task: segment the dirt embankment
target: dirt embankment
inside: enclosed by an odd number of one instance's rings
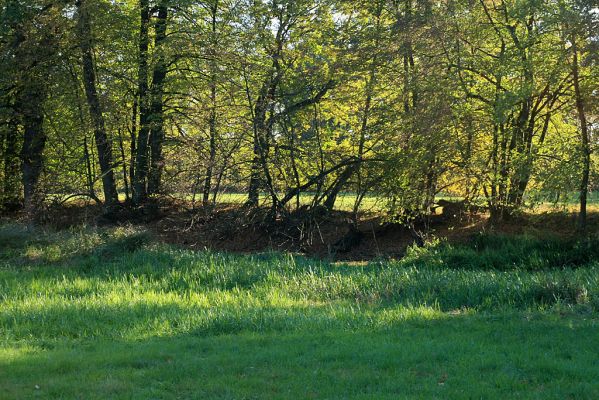
[[[562,212],[524,213],[499,226],[489,227],[488,216],[483,210],[465,210],[455,203],[446,204],[429,217],[408,223],[391,222],[379,215],[367,214],[360,215],[358,226],[351,224],[351,213],[337,211],[330,213],[307,212],[300,210],[281,218],[273,218],[266,209],[248,209],[235,205],[222,204],[212,208],[192,208],[187,203],[170,201],[155,205],[150,211],[124,209],[110,218],[103,217],[101,208],[94,205],[79,203],[50,207],[44,212],[40,223],[56,229],[63,229],[84,224],[89,225],[117,225],[130,224],[140,226],[149,231],[160,241],[200,250],[206,248],[218,251],[242,252],[287,251],[305,254],[314,257],[342,260],[367,260],[375,258],[401,257],[409,246],[435,237],[454,242],[464,241],[478,233],[492,230],[507,234],[557,235],[570,236],[575,234],[576,214]],[[599,233],[599,213],[589,215],[589,231],[594,234]],[[13,220],[20,217],[14,213],[4,217]]]

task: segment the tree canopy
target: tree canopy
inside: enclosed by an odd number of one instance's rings
[[[300,195],[310,196],[309,209],[332,209],[340,192],[355,192],[354,212],[358,215],[365,195],[374,193],[384,201],[389,218],[430,213],[439,193],[448,193],[487,206],[495,222],[541,196],[557,201],[572,192],[580,193],[580,227],[584,226],[587,193],[599,187],[597,159],[599,112],[599,7],[595,0],[370,0],[75,0],[0,0],[0,190],[2,207],[10,211],[21,207],[34,216],[48,196],[62,200],[82,195],[104,205],[107,214],[120,207],[141,206],[163,196],[182,196],[196,204],[212,205],[222,191],[246,193],[248,208],[266,204],[276,217],[300,206]]]

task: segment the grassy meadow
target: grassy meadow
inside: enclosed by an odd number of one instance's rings
[[[462,399],[466,398],[599,399],[599,242],[517,236],[480,235],[463,245],[435,242],[422,249],[412,248],[402,260],[383,260],[360,264],[342,264],[275,253],[240,255],[192,251],[156,243],[145,231],[134,228],[80,228],[58,232],[30,230],[17,224],[0,227],[0,399],[381,399],[414,398]]]

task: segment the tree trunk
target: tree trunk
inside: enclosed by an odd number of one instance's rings
[[[136,150],[137,132],[137,122],[138,98],[137,94],[134,94],[134,98],[133,105],[131,113],[131,126],[129,131],[130,139],[130,143],[129,168],[128,172],[129,176],[129,181],[131,185],[131,192],[132,198],[134,194],[135,170]]]
[[[21,94],[19,105],[22,115],[22,121],[24,133],[23,145],[21,153],[22,165],[22,177],[24,193],[24,204],[26,213],[30,218],[34,218],[39,208],[42,198],[41,194],[38,189],[38,184],[43,166],[43,153],[46,141],[46,135],[43,129],[44,117],[42,108],[44,100],[46,96],[46,86],[32,77],[25,85]]]
[[[261,184],[264,183],[266,187],[271,193],[273,203],[272,208],[276,211],[278,199],[273,187],[268,165],[269,151],[269,137],[271,133],[270,127],[267,121],[267,115],[270,109],[272,111],[273,105],[282,75],[280,61],[284,43],[284,31],[287,25],[280,23],[275,36],[276,36],[274,49],[270,56],[272,60],[272,66],[269,75],[263,83],[256,101],[253,108],[253,131],[254,135],[253,150],[253,155],[250,182],[248,190],[248,199],[245,205],[257,207],[259,200],[259,192]],[[248,99],[251,105],[250,95],[248,89]],[[261,179],[261,174],[264,174],[264,180]]]
[[[253,150],[253,157],[251,165],[251,173],[249,185],[248,190],[248,198],[245,204],[250,207],[257,207],[259,203],[259,191],[261,179],[260,178],[260,154],[259,143],[258,139],[254,137]],[[258,134],[255,132],[255,136]]]
[[[87,137],[84,137],[84,143],[83,141],[84,151],[84,158],[86,166],[86,176],[88,188],[88,193],[91,198],[97,198],[94,188],[94,180],[92,168],[91,163],[91,159],[90,155],[87,141]]]
[[[580,207],[578,223],[578,230],[583,233],[587,228],[587,203],[589,180],[590,174],[591,152],[590,143],[587,120],[585,110],[584,98],[581,92],[578,53],[576,38],[572,34],[572,45],[573,59],[572,66],[573,80],[575,92],[576,107],[580,126],[580,131],[582,154],[582,163],[583,167],[582,174],[582,178],[580,184]]]
[[[364,102],[364,107],[361,120],[360,132],[357,156],[359,162],[349,166],[343,171],[335,184],[330,190],[323,206],[329,211],[333,210],[338,194],[355,173],[359,175],[357,188],[358,194],[361,190],[361,177],[359,176],[361,171],[361,163],[363,159],[365,148],[365,141],[367,132],[369,128],[369,121],[371,110],[373,93],[376,80],[376,68],[377,59],[374,57],[365,88],[366,92]],[[357,202],[354,208],[360,207]]]
[[[120,128],[118,132],[119,142],[119,147],[121,155],[121,161],[123,178],[125,193],[125,197],[127,204],[130,199],[130,194],[128,178],[127,167],[126,157],[123,136]]]
[[[323,205],[327,210],[332,211],[333,209],[338,195],[342,189],[347,183],[356,170],[356,165],[350,165],[345,168],[331,189],[328,191],[326,199]]]
[[[259,200],[259,193],[260,187],[263,182],[261,178],[261,173],[268,173],[268,136],[270,133],[267,127],[267,111],[269,99],[273,99],[276,91],[277,83],[277,79],[272,77],[263,84],[257,100],[254,105],[253,124],[253,130],[254,134],[253,141],[253,157],[252,161],[250,182],[248,190],[248,198],[246,205],[254,207],[258,206]],[[267,176],[263,177],[268,180]]]
[[[139,205],[145,201],[147,197],[148,152],[148,142],[150,126],[149,121],[148,75],[148,55],[149,39],[148,32],[150,20],[150,12],[148,0],[140,0],[140,28],[139,49],[138,72],[138,89],[140,116],[140,129],[137,138],[137,148],[135,164],[135,175],[133,185],[133,199],[134,203]]]
[[[523,202],[524,194],[529,181],[533,165],[533,160],[530,152],[534,130],[535,116],[531,115],[532,97],[529,97],[524,100],[515,125],[513,128],[513,133],[512,140],[513,146],[520,158],[517,165],[515,165],[514,172],[510,180],[510,188],[508,196],[508,205],[511,207],[521,207]],[[527,83],[532,85],[532,76]]]
[[[19,191],[19,159],[17,149],[18,133],[18,125],[13,115],[11,115],[5,127],[4,141],[5,142],[3,158],[4,164],[4,177],[1,208],[9,211],[19,209],[21,202]]]
[[[218,0],[211,9],[212,17],[211,26],[212,30],[211,47],[211,57],[212,57],[210,65],[211,69],[210,86],[210,98],[211,106],[208,124],[209,124],[209,157],[203,191],[203,204],[207,205],[209,201],[212,182],[212,178],[216,154],[216,137],[217,131],[216,126],[217,120],[216,109],[217,105],[216,78],[216,44],[217,46],[216,40]]]
[[[163,101],[164,87],[164,83],[167,73],[167,67],[165,59],[163,42],[166,38],[168,11],[165,1],[162,1],[158,9],[158,16],[155,27],[155,43],[154,48],[158,55],[158,59],[153,71],[151,94],[150,121],[150,132],[149,137],[151,156],[150,168],[148,180],[148,195],[153,195],[159,192],[161,184],[162,173],[164,168],[163,145],[165,136],[164,125],[164,106]]]
[[[91,22],[90,18],[89,5],[86,0],[78,0],[76,3],[78,11],[79,44],[82,55],[83,73],[84,87],[92,121],[102,177],[103,190],[105,201],[105,210],[109,213],[118,203],[118,197],[113,168],[112,147],[106,132],[104,119],[97,90],[96,83],[95,67],[93,57]]]
[[[209,120],[209,135],[210,133],[209,143],[210,151],[203,192],[203,204],[206,205],[209,203],[213,171],[216,155],[216,90],[214,86],[211,89],[211,94],[212,108]]]
[[[273,186],[268,164],[269,154],[269,137],[271,133],[266,123],[267,115],[268,99],[273,97],[277,86],[272,82],[267,82],[263,87],[254,109],[253,127],[254,131],[254,135],[252,168],[247,200],[246,205],[254,207],[258,206],[260,185],[264,184],[265,188],[270,192],[273,199],[273,208],[277,207],[277,201]]]

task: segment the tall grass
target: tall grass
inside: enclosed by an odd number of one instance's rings
[[[131,338],[189,333],[216,334],[246,331],[270,331],[375,328],[391,327],[399,321],[412,318],[444,318],[448,312],[479,313],[545,310],[563,306],[586,314],[599,311],[599,265],[596,244],[537,239],[529,237],[478,236],[467,244],[455,245],[436,243],[422,249],[411,249],[402,260],[372,262],[364,266],[345,265],[282,254],[239,255],[191,251],[154,243],[146,233],[132,228],[101,230],[86,228],[62,232],[28,231],[17,226],[6,226],[0,229],[0,337],[6,341],[96,337]]]

